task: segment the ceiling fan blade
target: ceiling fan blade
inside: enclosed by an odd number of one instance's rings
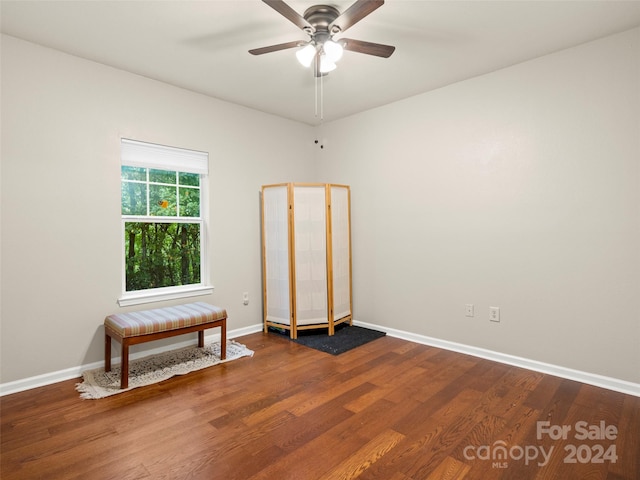
[[[387,58],[395,51],[395,47],[381,44],[351,39],[341,39],[339,42],[343,44],[343,48],[350,51]]]
[[[265,47],[258,48],[249,50],[249,53],[256,55],[260,55],[273,52],[297,47],[304,43],[300,41],[292,41],[284,43]]]
[[[312,25],[293,9],[287,4],[282,0],[263,0],[264,4],[265,3],[289,20],[301,29],[313,33],[315,30]]]
[[[336,26],[339,31],[343,32],[353,25],[358,22],[384,4],[384,0],[358,0],[353,4],[329,25],[329,32],[336,33],[334,29]]]

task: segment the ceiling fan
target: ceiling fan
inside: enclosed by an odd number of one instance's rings
[[[358,0],[343,12],[330,5],[315,5],[308,8],[302,16],[282,0],[261,0],[296,25],[310,37],[308,41],[295,41],[249,50],[250,54],[257,55],[298,47],[296,55],[300,63],[307,67],[314,65],[314,73],[316,77],[324,75],[336,68],[335,62],[340,59],[344,50],[387,58],[394,52],[395,47],[381,44],[345,38],[334,40],[334,36],[342,33],[384,4],[384,0]]]

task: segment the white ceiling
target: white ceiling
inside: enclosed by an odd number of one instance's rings
[[[249,55],[248,49],[308,38],[297,27],[260,0],[140,1],[48,0],[44,1],[2,0],[0,13],[3,33],[207,95],[313,125],[320,123],[314,108],[314,76],[296,62],[293,49],[257,56]],[[385,4],[340,36],[397,46],[395,53],[387,59],[347,51],[336,69],[324,79],[324,122],[343,117],[640,25],[640,1],[480,1],[387,0]],[[289,0],[288,4],[301,14],[312,4],[327,3],[343,11],[356,0]]]

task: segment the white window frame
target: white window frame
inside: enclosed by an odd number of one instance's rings
[[[126,306],[212,294],[214,289],[210,282],[208,236],[209,205],[208,176],[208,153],[142,142],[123,138],[121,142],[121,165],[132,166],[154,169],[196,173],[200,174],[200,213],[201,231],[200,241],[201,273],[199,284],[182,285],[149,289],[130,292],[126,292],[126,258],[124,236],[126,222],[147,221],[149,217],[145,216],[128,216],[121,215],[121,272],[122,292],[117,304],[121,306]],[[198,223],[187,217],[156,217],[153,223]]]

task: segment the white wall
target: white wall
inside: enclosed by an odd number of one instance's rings
[[[325,125],[322,130],[326,145],[319,156],[321,180],[344,183],[352,186],[354,315],[357,320],[633,382],[640,381],[640,30],[636,29],[518,65]],[[500,324],[488,322],[488,306],[500,306],[502,319]],[[465,318],[466,303],[475,304],[476,317]]]
[[[327,181],[352,185],[355,316],[357,320],[640,383],[640,311],[637,307],[640,290],[640,30],[636,29],[328,124],[317,129],[242,108],[11,38],[2,36],[2,148],[1,383],[99,361],[102,357],[102,322],[105,315],[120,309],[115,303],[120,293],[119,144],[120,136],[211,152],[211,213],[218,235],[211,240],[214,294],[200,299],[227,307],[232,329],[261,323],[258,189],[262,184],[286,181]],[[489,323],[486,311],[491,304],[501,308],[502,323]],[[464,304],[475,303],[476,318],[464,317]],[[252,301],[246,308],[242,304],[241,292],[250,291]],[[320,151],[312,142],[318,133],[326,147]]]
[[[310,181],[313,128],[243,108],[5,36],[2,39],[2,216],[1,379],[3,383],[91,363],[103,359],[103,321],[106,314],[135,309],[122,309],[115,303],[121,292],[121,261],[119,153],[121,137],[204,151],[210,153],[210,188],[213,237],[210,242],[213,295],[195,298],[228,308],[230,330],[261,323],[261,287],[259,217],[259,192],[261,184],[288,181]],[[250,292],[250,305],[242,306],[243,291]]]

